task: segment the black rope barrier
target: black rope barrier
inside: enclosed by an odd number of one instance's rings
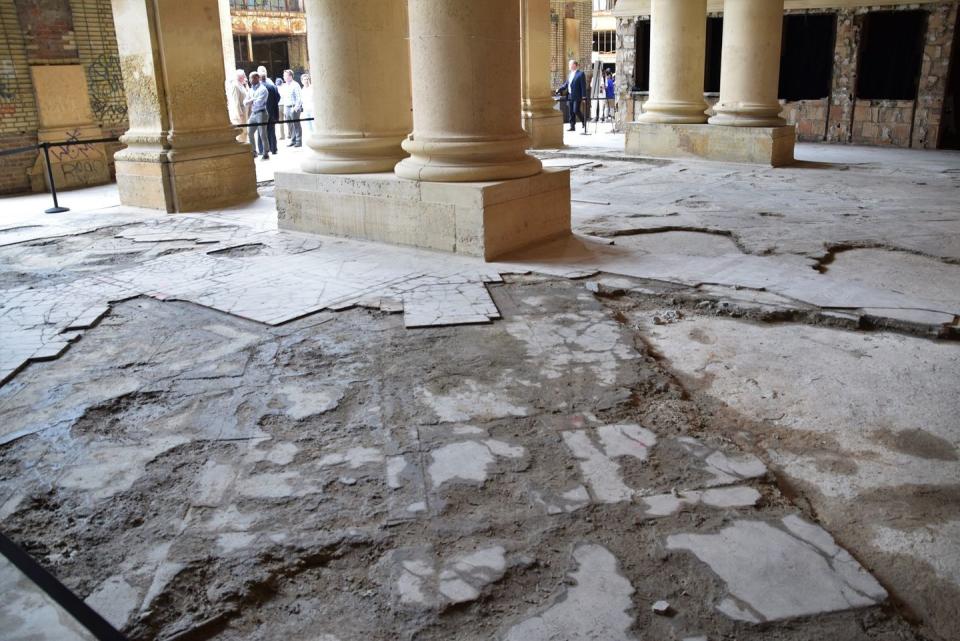
[[[65,147],[116,142],[120,142],[120,137],[112,137],[84,140],[73,139],[62,141],[42,142],[32,145],[8,149],[0,150],[0,157],[19,154],[38,150],[42,150],[46,174],[53,201],[53,207],[46,209],[44,213],[53,214],[66,212],[70,209],[60,206],[49,152],[50,148]],[[235,128],[246,128],[312,121],[316,120],[312,117],[292,120],[270,121],[263,123],[251,123],[231,125]]]
[[[307,118],[293,120],[275,121],[270,121],[263,123],[249,123],[233,125],[236,128],[244,128],[266,126],[281,124],[285,124],[297,122],[315,121],[315,118],[311,117]]]

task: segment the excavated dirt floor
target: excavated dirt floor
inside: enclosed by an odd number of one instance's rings
[[[0,529],[133,640],[431,641],[600,639],[615,641],[953,641],[960,618],[960,428],[957,260],[956,158],[913,155],[908,163],[866,150],[859,164],[783,172],[687,162],[642,164],[594,149],[558,160],[573,166],[576,230],[621,262],[607,270],[564,257],[519,267],[422,267],[409,252],[376,247],[384,262],[409,264],[402,281],[349,268],[370,258],[352,245],[271,231],[270,205],[207,222],[122,211],[42,221],[21,220],[0,231],[0,310],[6,379],[0,386]],[[42,606],[0,565],[0,621],[16,640],[37,632]],[[310,291],[278,291],[273,284],[342,253],[323,294],[342,273],[356,292],[314,300]],[[898,208],[915,185],[922,208],[895,227]],[[734,208],[749,188],[763,191],[743,212]],[[767,288],[749,285],[752,270],[770,277]],[[866,194],[856,189],[885,180],[893,184]]]

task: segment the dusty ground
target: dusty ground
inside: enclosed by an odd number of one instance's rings
[[[600,147],[572,152],[577,231],[607,238],[651,273],[648,279],[629,269],[590,275],[576,259],[561,277],[562,257],[528,275],[504,268],[503,282],[482,278],[499,317],[487,324],[408,328],[415,300],[404,292],[340,311],[317,311],[275,324],[256,322],[207,291],[208,306],[159,298],[148,287],[84,326],[54,318],[15,327],[45,344],[65,325],[70,345],[12,374],[0,390],[0,528],[133,639],[523,639],[952,640],[960,617],[960,523],[958,487],[960,348],[952,339],[960,306],[956,156],[806,148],[822,157],[817,166],[780,171],[695,163],[639,162],[614,158]],[[36,237],[0,247],[0,287],[60,310],[49,299],[74,290],[142,281],[120,276],[152,262],[228,250],[224,264],[269,265],[271,259],[307,261],[339,246],[287,238],[249,242],[268,225],[269,206],[200,229],[163,218],[147,238],[144,213],[112,210],[76,215],[84,233],[37,231]],[[476,309],[483,301],[448,273],[418,292],[440,307],[456,304],[447,282]],[[12,598],[0,613],[15,634],[29,632],[30,621]],[[780,278],[767,291],[730,285],[753,269]],[[230,289],[231,270],[206,271],[194,278]],[[711,283],[694,274],[723,263],[740,267]],[[817,305],[818,287],[843,304]],[[671,604],[665,615],[651,609],[661,599]],[[873,307],[882,298],[904,307]]]

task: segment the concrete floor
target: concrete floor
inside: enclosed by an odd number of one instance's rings
[[[960,599],[960,345],[960,154],[799,145],[800,166],[787,169],[629,158],[617,153],[619,135],[570,136],[568,150],[541,153],[547,163],[572,167],[576,238],[490,264],[413,250],[277,232],[269,186],[252,205],[198,216],[162,216],[119,206],[112,186],[64,194],[70,214],[44,217],[40,196],[3,199],[0,243],[0,528],[133,639],[383,639],[850,640],[956,639]],[[0,584],[0,628],[23,640],[61,618],[13,574]]]

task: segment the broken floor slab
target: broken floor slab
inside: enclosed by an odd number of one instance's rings
[[[19,309],[9,317],[53,353],[83,333],[57,360],[28,366],[0,387],[0,526],[135,638],[206,637],[223,641],[317,638],[345,641],[402,637],[438,641],[501,638],[547,614],[592,621],[614,638],[875,641],[944,639],[955,574],[955,490],[938,473],[954,471],[949,426],[937,423],[952,357],[945,343],[906,343],[889,357],[819,335],[799,343],[797,325],[768,340],[742,322],[721,339],[703,327],[680,330],[699,317],[696,295],[719,312],[723,299],[804,312],[824,301],[884,306],[900,315],[933,296],[892,283],[851,282],[810,269],[830,246],[876,235],[932,256],[951,251],[950,175],[936,176],[924,190],[905,183],[931,167],[821,169],[782,173],[668,163],[574,167],[574,179],[586,202],[574,203],[581,232],[604,212],[608,231],[660,227],[632,246],[587,239],[585,253],[503,266],[437,264],[437,255],[371,254],[368,248],[276,233],[264,208],[205,215],[176,226],[147,213],[71,215],[66,224],[87,234],[0,249],[0,290],[38,291],[50,314]],[[740,522],[761,523],[806,546],[782,522],[811,505],[832,534],[897,595],[912,589],[927,606],[919,629],[890,607],[874,605],[756,625],[716,611],[729,585],[692,552],[665,549],[670,536],[714,536]],[[564,434],[583,433],[631,494],[628,501],[600,502]],[[400,607],[396,582],[371,569],[396,550],[423,550],[415,568],[427,606]],[[606,267],[648,290],[639,303],[631,293],[597,297],[576,280]],[[460,454],[466,445],[494,462],[454,470],[472,478],[432,479],[433,452]],[[580,610],[558,613],[590,567],[614,587],[604,604],[582,598]],[[409,329],[407,302],[423,293],[424,318],[440,309],[455,325]],[[694,300],[665,325],[646,325],[629,307],[669,311],[679,290]],[[600,439],[601,431],[629,425],[649,430],[657,439],[641,458],[634,439]],[[700,392],[683,373],[704,354],[715,354],[700,383],[718,389],[717,398]],[[502,577],[498,557],[459,567],[458,561],[500,546],[506,551]],[[594,545],[613,557],[580,564],[571,554]],[[865,190],[882,173],[898,191]],[[670,603],[674,616],[657,616],[650,608],[660,599]],[[104,462],[116,475],[88,474]],[[891,336],[840,332],[855,339]],[[843,308],[852,319],[868,312]]]
[[[407,327],[486,323],[501,317],[485,286],[500,281],[503,274],[530,271],[575,277],[600,271],[687,285],[735,287],[766,291],[799,304],[824,309],[863,310],[883,323],[886,318],[935,332],[957,325],[960,301],[915,287],[903,287],[932,270],[956,271],[956,265],[920,265],[897,273],[910,275],[891,279],[850,278],[843,275],[847,257],[830,274],[806,269],[814,264],[789,252],[755,251],[740,237],[756,231],[678,224],[640,229],[633,237],[620,227],[609,232],[622,235],[620,243],[613,246],[582,236],[558,241],[514,257],[511,261],[487,264],[459,257],[440,258],[435,254],[277,231],[271,211],[258,202],[241,214],[164,218],[111,212],[115,226],[92,226],[89,212],[56,225],[29,222],[10,227],[10,244],[0,249],[0,261],[53,279],[39,287],[9,287],[0,309],[0,326],[4,340],[0,358],[0,380],[6,380],[28,361],[58,357],[79,334],[70,331],[85,328],[98,321],[114,302],[145,295],[165,300],[185,300],[268,324],[280,324],[321,310],[375,304],[385,311],[404,311]],[[16,245],[35,241],[51,242],[52,259],[29,267],[33,257]],[[700,201],[689,195],[676,201],[696,210]],[[63,261],[67,254],[86,258]],[[843,242],[868,242],[847,237]]]
[[[758,641],[769,631],[742,629],[689,588],[696,582],[721,581],[703,572],[690,555],[665,555],[664,540],[673,534],[714,532],[733,520],[776,521],[790,508],[755,459],[722,439],[693,430],[702,420],[691,405],[685,411],[666,371],[646,354],[636,332],[576,283],[531,278],[493,291],[512,320],[534,328],[559,310],[571,326],[582,326],[616,347],[611,381],[577,371],[542,370],[506,323],[408,331],[399,317],[362,309],[270,327],[187,304],[142,298],[122,303],[61,360],[29,368],[0,391],[3,422],[34,430],[0,447],[0,526],[24,543],[72,588],[133,636],[152,637],[198,634],[215,620],[217,641],[332,634],[343,640],[411,636],[440,641],[462,632],[466,639],[505,638],[516,625],[542,631],[566,618],[589,620],[615,638],[682,637],[705,632]],[[778,628],[786,641],[799,641],[815,631],[857,641],[876,641],[907,624],[875,608],[800,621]],[[633,493],[628,501],[599,501],[563,436],[568,433],[585,434],[594,449],[618,466],[617,479]],[[483,403],[455,405],[470,421],[441,421],[436,400],[469,379],[477,392],[504,393],[520,412],[491,412]],[[118,472],[81,485],[65,473],[94,466]],[[568,343],[571,362],[593,363],[590,344]],[[677,614],[653,620],[652,603],[668,599]],[[608,597],[597,607],[592,585],[600,583]],[[181,441],[172,447],[151,447],[163,437]],[[864,633],[863,616],[881,620]],[[580,555],[581,546],[597,546],[597,554]]]
[[[572,583],[561,598],[541,614],[534,615],[510,627],[503,638],[507,641],[547,641],[560,638],[574,640],[603,639],[611,641],[632,641],[638,638],[629,631],[635,620],[628,614],[632,607],[632,595],[634,590],[629,581],[620,574],[617,559],[604,547],[594,544],[581,544],[574,549],[572,556],[576,569],[570,572],[569,576]]]
[[[958,515],[952,508],[960,473],[960,438],[955,417],[960,410],[954,389],[960,384],[960,346],[890,333],[854,333],[836,329],[790,324],[769,325],[698,316],[669,326],[655,326],[649,313],[634,317],[650,336],[651,343],[684,378],[688,388],[725,404],[749,418],[730,437],[755,446],[773,462],[775,471],[808,500],[824,523],[901,599],[935,628],[947,631],[955,621],[953,603],[960,594],[960,551],[949,540]]]
[[[65,641],[95,641],[95,637],[58,603],[42,590],[4,556],[0,555],[0,627],[3,631],[4,639],[8,641],[33,641],[37,639],[54,639]]]
[[[886,600],[887,592],[846,551],[838,547],[826,531],[791,514],[776,525],[757,521],[737,521],[715,534],[677,534],[667,537],[667,548],[673,550],[686,550],[697,556],[725,581],[730,593],[717,604],[718,610],[734,619],[758,623],[876,605]]]

